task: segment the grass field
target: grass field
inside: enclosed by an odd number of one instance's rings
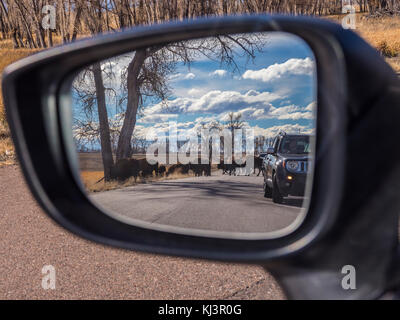
[[[356,28],[355,32],[359,34],[365,39],[381,53],[394,70],[400,73],[400,17],[395,17],[369,18],[364,14],[358,14],[356,17]],[[333,16],[328,18],[338,23],[341,23],[343,16]]]
[[[357,32],[376,48],[377,48],[396,72],[400,73],[400,17],[374,19],[360,18],[357,27],[358,27]]]
[[[3,103],[2,99],[2,95],[0,93],[0,167],[4,165],[13,164],[15,160],[14,148],[10,137],[5,115]],[[0,73],[8,65],[29,55],[34,53],[38,50],[24,49],[12,49],[12,45],[11,41],[6,40],[4,41],[0,41]],[[1,89],[1,83],[0,85],[0,91]]]

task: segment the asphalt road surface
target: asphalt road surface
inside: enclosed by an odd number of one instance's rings
[[[138,253],[107,247],[89,242],[73,235],[56,225],[45,215],[32,198],[17,167],[9,166],[0,169],[0,299],[284,299],[284,295],[272,277],[256,266],[227,264]],[[54,265],[56,272],[56,290],[44,290],[41,286],[43,276],[41,271],[44,265]]]
[[[214,172],[212,177],[194,177],[162,181],[145,185],[138,185],[121,189],[99,193],[91,195],[92,200],[112,213],[127,218],[135,219],[156,224],[178,226],[183,228],[220,231],[254,233],[276,231],[284,228],[290,225],[301,212],[302,198],[289,198],[282,205],[274,204],[271,199],[264,198],[262,189],[263,181],[262,176],[229,176]]]

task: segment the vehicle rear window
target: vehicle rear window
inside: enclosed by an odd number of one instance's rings
[[[308,136],[293,136],[289,137],[284,137],[280,146],[280,150],[279,151],[284,154],[308,154],[310,151],[310,140]]]

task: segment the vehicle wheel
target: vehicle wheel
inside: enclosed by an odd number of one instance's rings
[[[283,201],[283,197],[280,192],[278,186],[276,179],[276,176],[274,176],[273,179],[273,180],[272,199],[274,203],[276,203],[281,204]]]
[[[264,182],[264,197],[267,198],[272,198],[272,189],[268,186],[266,182]]]

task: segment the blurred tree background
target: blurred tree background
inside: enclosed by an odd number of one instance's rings
[[[0,28],[1,38],[11,40],[14,48],[45,48],[61,42],[65,43],[73,41],[78,37],[93,34],[116,31],[122,28],[145,24],[152,24],[164,21],[177,20],[207,16],[212,16],[233,14],[276,13],[295,15],[328,15],[341,14],[343,6],[347,4],[353,4],[359,12],[367,12],[371,14],[383,13],[394,14],[400,12],[400,5],[399,0],[0,0]],[[55,22],[55,29],[43,29],[42,22],[47,10],[45,6],[54,6]]]

